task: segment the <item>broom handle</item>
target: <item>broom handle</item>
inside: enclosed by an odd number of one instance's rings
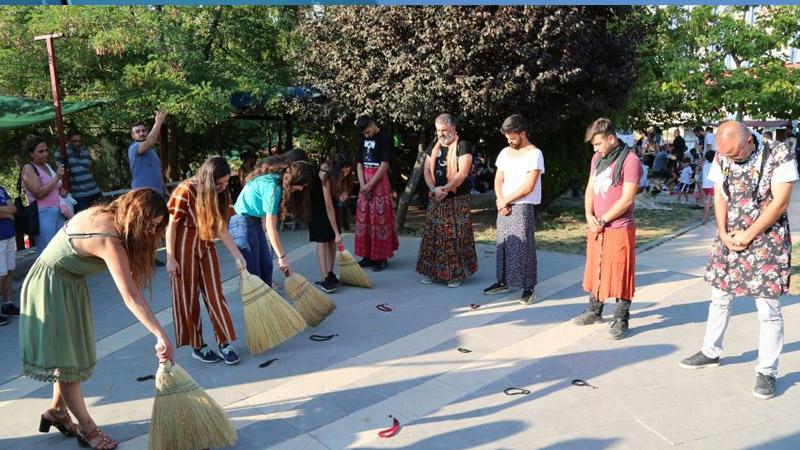
[[[155,346],[155,348],[157,352],[161,352],[165,350],[165,346],[160,342],[158,342]],[[166,361],[162,363],[158,363],[165,367],[166,372],[169,372],[169,370],[172,366],[170,362]]]

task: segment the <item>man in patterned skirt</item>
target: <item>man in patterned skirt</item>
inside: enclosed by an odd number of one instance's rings
[[[723,339],[729,321],[731,301],[736,296],[747,296],[755,298],[760,324],[758,362],[756,366],[756,381],[753,393],[757,398],[768,399],[774,396],[779,357],[784,341],[783,321],[779,296],[787,293],[789,288],[791,241],[787,212],[793,184],[798,178],[794,152],[783,142],[771,147],[737,120],[721,124],[717,134],[717,156],[707,177],[715,184],[714,207],[717,229],[717,236],[712,246],[705,277],[712,287],[706,331],[700,351],[680,362],[680,366],[688,370],[719,365]]]

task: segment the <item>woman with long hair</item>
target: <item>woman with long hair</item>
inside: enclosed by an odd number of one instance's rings
[[[41,254],[55,234],[63,226],[64,221],[59,208],[61,180],[65,172],[64,167],[60,165],[55,172],[48,163],[49,155],[47,143],[43,137],[29,134],[26,139],[24,147],[26,153],[30,160],[23,165],[20,176],[21,185],[24,189],[29,203],[36,202],[38,206],[39,233],[35,235],[35,240],[37,255]]]
[[[336,201],[348,196],[353,183],[353,163],[349,156],[343,153],[338,153],[335,157],[323,164],[313,182],[311,189],[311,220],[309,224],[309,232],[310,242],[317,242],[317,258],[321,276],[320,287],[324,292],[333,293],[341,284],[333,271],[337,248],[337,244],[341,243],[341,237],[336,218]]]
[[[258,275],[268,285],[273,286],[272,274],[273,266],[272,257],[267,239],[276,253],[280,270],[288,276],[291,271],[277,228],[278,218],[285,219],[290,215],[295,219],[309,221],[309,189],[305,189],[313,182],[314,170],[308,162],[305,152],[296,150],[279,155],[268,157],[252,171],[233,208],[238,215],[243,217],[246,225],[246,239],[249,251],[244,253],[247,261],[247,269],[250,273]]]
[[[150,188],[135,189],[108,205],[92,207],[77,214],[57,233],[28,272],[21,291],[20,351],[24,375],[40,381],[55,383],[51,407],[41,415],[39,431],[46,432],[53,426],[66,436],[76,436],[80,445],[103,450],[117,448],[118,442],[107,436],[94,422],[85,404],[80,384],[91,378],[96,362],[95,338],[90,297],[86,276],[108,269],[128,309],[158,339],[157,356],[160,362],[173,361],[173,347],[142,294],[142,290],[149,288],[154,272],[155,253],[166,225],[167,209],[162,196]],[[77,425],[71,420],[70,411],[78,421]]]
[[[244,258],[234,242],[227,228],[230,206],[230,198],[227,187],[231,172],[228,162],[218,155],[207,159],[199,168],[196,175],[180,184],[173,192],[168,203],[170,216],[166,234],[167,250],[167,268],[170,274],[173,294],[173,312],[177,346],[191,345],[194,358],[206,363],[215,363],[222,360],[229,365],[239,363],[239,357],[230,344],[236,337],[230,313],[223,293],[217,252],[214,239],[219,238],[236,261],[237,269],[241,271],[245,265]],[[204,343],[200,315],[200,296],[201,292],[213,327],[221,357]]]

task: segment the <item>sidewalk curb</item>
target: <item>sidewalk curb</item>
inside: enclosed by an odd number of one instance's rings
[[[636,249],[636,254],[638,255],[655,248],[661,245],[685,234],[691,231],[704,225],[703,222],[698,220],[698,222],[694,224],[690,225],[679,230],[672,234],[648,243]]]

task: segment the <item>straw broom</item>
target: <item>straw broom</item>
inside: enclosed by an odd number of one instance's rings
[[[153,404],[148,450],[194,450],[235,445],[236,440],[236,432],[226,413],[190,376],[185,370],[176,364],[167,362],[159,365],[156,377],[156,397]]]
[[[372,288],[371,282],[363,268],[359,266],[349,251],[345,249],[344,244],[338,244],[338,249],[336,259],[340,272],[340,280],[345,284],[358,287]]]
[[[301,275],[297,273],[293,273],[286,278],[286,293],[289,298],[293,300],[300,314],[310,326],[316,326],[326,318],[335,309],[335,305],[326,294],[314,287]]]
[[[241,289],[248,349],[252,355],[259,354],[287,340],[305,329],[307,324],[301,315],[285,300],[258,277],[243,270],[241,278]]]

